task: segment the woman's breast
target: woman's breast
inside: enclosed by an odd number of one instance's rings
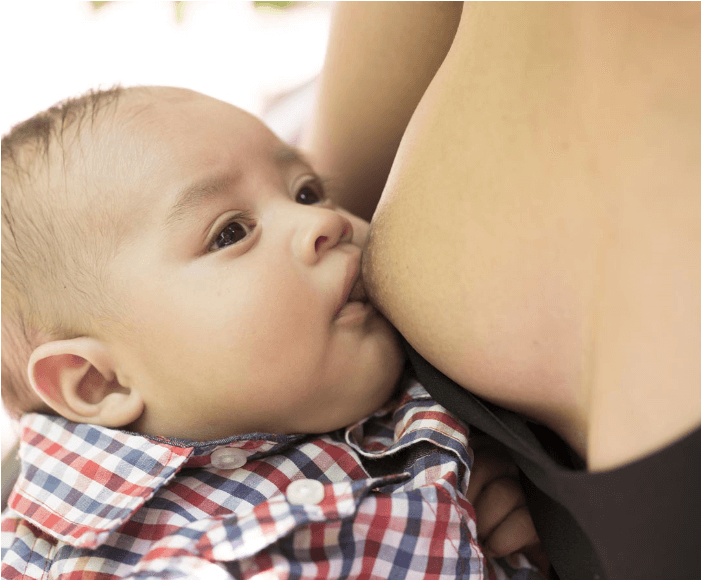
[[[465,387],[493,401],[533,415],[551,414],[544,406],[573,411],[582,405],[580,390],[586,354],[594,262],[593,209],[586,193],[593,180],[576,103],[577,82],[573,72],[576,48],[570,46],[567,9],[558,4],[528,17],[541,19],[538,27],[525,26],[521,9],[506,11],[479,4],[467,8],[450,52],[418,106],[405,133],[372,224],[362,273],[371,297],[406,338],[427,360]]]
[[[588,8],[577,4],[477,3],[466,8],[452,47],[417,108],[406,130],[374,218],[362,270],[370,297],[424,358],[464,387],[499,404],[535,417],[558,431],[585,431],[592,386],[627,385],[633,398],[644,382],[657,389],[654,351],[674,335],[677,353],[694,352],[694,320],[699,320],[699,306],[690,300],[699,285],[685,285],[699,268],[699,85],[695,109],[682,90],[676,107],[661,111],[655,88],[657,82],[667,102],[672,97],[665,80],[679,58],[660,63],[661,72],[635,66],[638,58],[651,62],[641,47],[621,31],[607,39],[592,32],[597,23],[612,27],[617,15],[580,14]],[[619,71],[625,65],[648,76],[649,91],[641,94],[641,78],[615,80],[604,62]],[[686,322],[683,309],[661,301],[674,292],[696,314]],[[667,117],[669,111],[694,117],[683,123]],[[656,348],[656,326],[665,331]],[[633,376],[631,362],[644,363]],[[670,188],[677,192],[676,203],[670,204]],[[612,419],[620,410],[610,404]],[[689,245],[697,234],[697,247]]]

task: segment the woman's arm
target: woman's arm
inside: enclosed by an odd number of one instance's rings
[[[301,144],[318,172],[332,180],[331,195],[338,204],[369,221],[385,184],[400,140],[414,110],[450,47],[459,22],[463,6],[462,2],[340,2],[335,5],[329,43],[312,123],[305,133]]]

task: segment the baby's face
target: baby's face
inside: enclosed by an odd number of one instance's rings
[[[118,299],[123,301],[129,335],[110,338],[123,384],[141,391],[147,409],[137,428],[148,433],[206,440],[246,432],[321,432],[343,427],[377,410],[391,395],[403,364],[395,330],[370,304],[345,302],[360,269],[361,249],[369,224],[334,206],[326,197],[314,170],[255,118],[223,102],[194,93],[172,89],[158,89],[164,96],[131,120],[125,116],[125,147],[143,152],[146,171],[125,166],[123,197],[125,214],[134,220],[133,234],[117,258],[112,272]]]

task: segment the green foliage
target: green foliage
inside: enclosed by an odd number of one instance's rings
[[[287,8],[297,3],[293,1],[254,1],[253,3],[254,7],[263,11],[279,11]],[[182,22],[184,16],[186,1],[174,1],[175,17],[178,23]],[[97,1],[93,0],[91,3],[94,10],[97,11],[105,5],[111,3],[110,0]]]
[[[171,3],[174,5],[175,15],[176,22],[181,23],[183,19],[185,8],[186,1],[175,1]],[[109,0],[105,0],[101,1],[92,0],[91,2],[94,12],[102,8],[106,5],[113,3]]]
[[[258,9],[284,9],[296,3],[292,1],[254,1],[253,4]]]
[[[175,4],[175,10],[176,22],[181,23],[183,19],[185,8],[186,1],[176,1]]]

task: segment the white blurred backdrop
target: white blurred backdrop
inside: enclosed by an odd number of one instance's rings
[[[0,128],[4,134],[14,124],[66,97],[76,95],[94,87],[108,87],[118,82],[124,84],[160,84],[191,88],[232,103],[260,116],[271,96],[293,89],[316,76],[322,66],[329,29],[331,4],[327,2],[291,2],[287,8],[274,8],[265,4],[246,1],[205,1],[75,2],[60,0],[38,2],[16,0],[4,3],[0,25],[0,45],[3,57],[3,84]]]
[[[330,26],[331,2],[315,2],[187,1],[94,2],[57,0],[43,1],[14,0],[3,3],[0,24],[3,88],[0,98],[0,129],[3,135],[15,124],[67,97],[78,95],[90,88],[107,88],[117,83],[124,85],[153,84],[191,88],[231,103],[260,116],[278,96],[291,93],[305,96],[305,106],[309,106],[310,84],[321,70]],[[2,411],[2,456],[15,442],[10,423]],[[285,140],[289,138],[285,112],[269,116],[269,123]]]

